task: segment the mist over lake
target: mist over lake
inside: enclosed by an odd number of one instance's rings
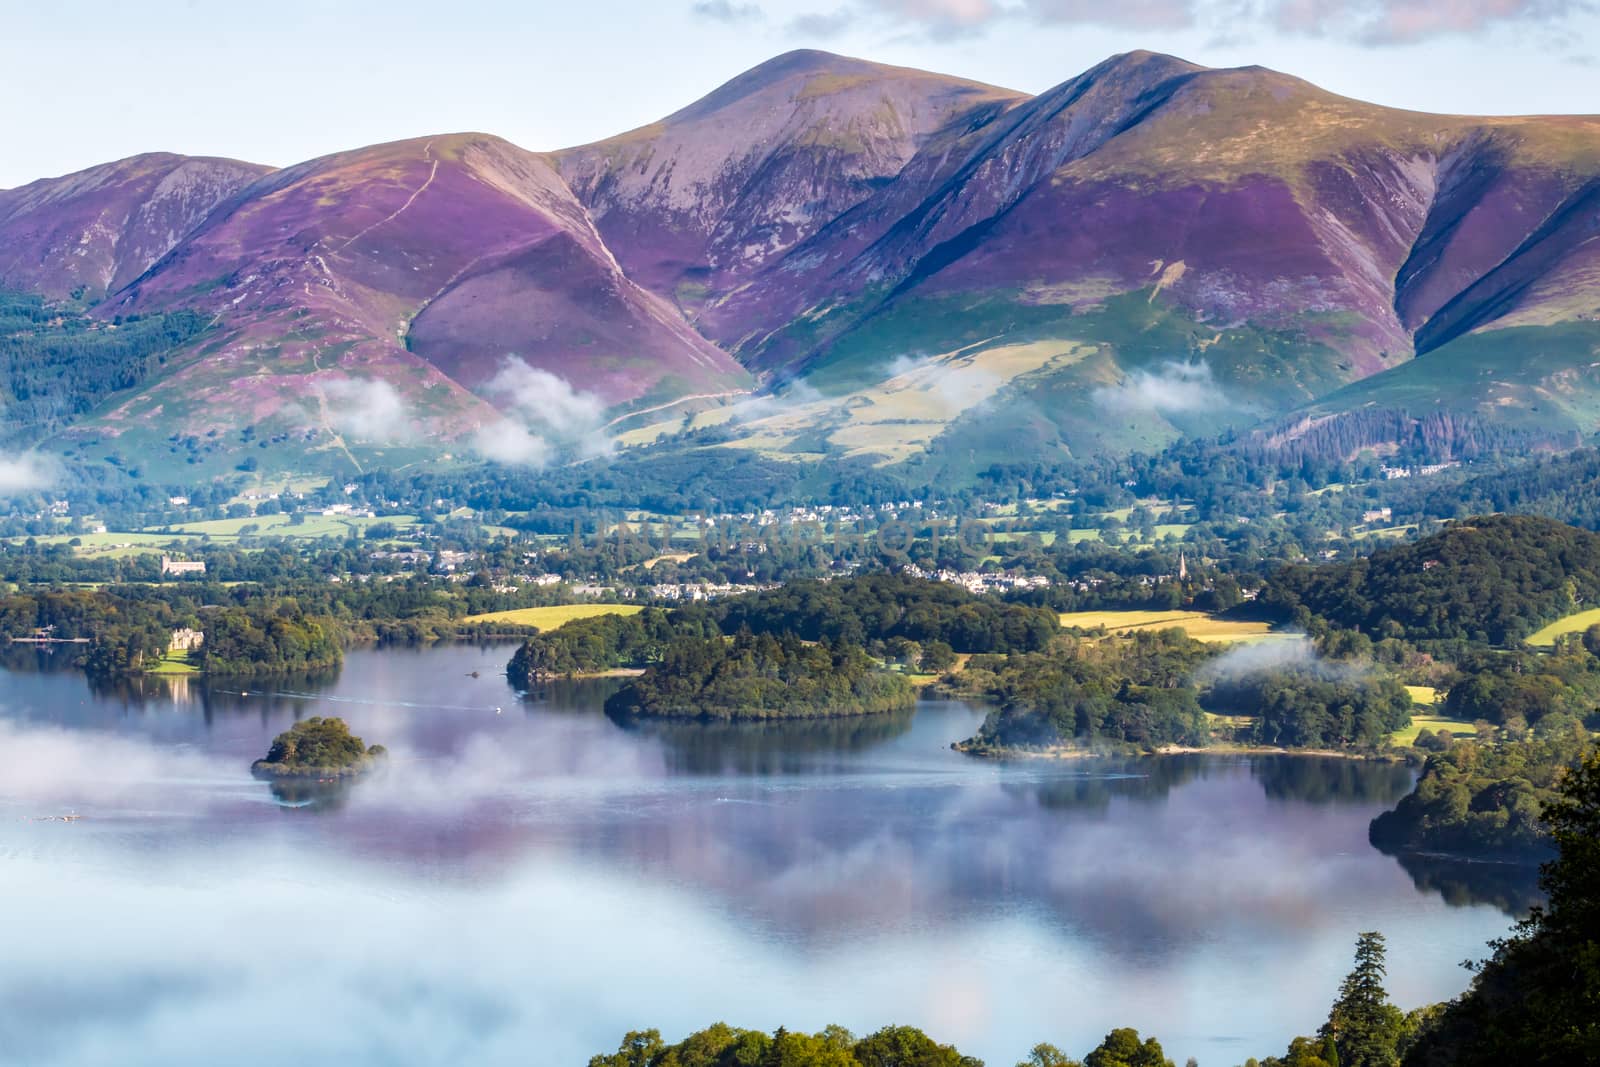
[[[1407,870],[1366,843],[1367,822],[1409,790],[1412,773],[1397,765],[1311,758],[1202,756],[1151,760],[983,762],[949,750],[982,722],[982,707],[925,701],[906,714],[767,726],[623,725],[601,711],[607,683],[552,685],[523,699],[502,675],[509,648],[457,646],[352,652],[338,676],[289,682],[93,689],[81,674],[14,658],[0,685],[0,1061],[46,1065],[115,1064],[136,1047],[142,1062],[583,1063],[631,1029],[657,1026],[671,1039],[720,1018],[748,1027],[914,1024],[995,1064],[1015,1063],[1035,1040],[1088,1048],[1115,1025],[1159,1031],[1170,1056],[1226,1065],[1272,1051],[1321,1023],[1359,930],[1382,929],[1391,944],[1389,992],[1403,1008],[1452,997],[1469,979],[1459,964],[1507,929],[1524,898],[1468,870]],[[386,771],[338,790],[298,793],[250,778],[249,767],[279,731],[309,715],[337,715],[392,754]]]

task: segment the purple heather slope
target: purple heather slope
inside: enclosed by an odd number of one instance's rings
[[[984,329],[1004,336],[1011,307],[1067,321],[1119,294],[1140,293],[1193,325],[1196,338],[1242,325],[1305,341],[1324,364],[1305,377],[1319,389],[1380,372],[1467,331],[1570,321],[1600,314],[1600,244],[1592,240],[1600,190],[1600,119],[1585,116],[1481,118],[1417,114],[1349,100],[1263,67],[1214,70],[1146,51],[1116,56],[1036,97],[936,74],[803,50],[774,58],[654,124],[590,145],[538,154],[485,134],[442,135],[356,149],[277,170],[229,161],[150,154],[0,193],[0,287],[105,298],[102,314],[197,308],[216,318],[205,348],[113,413],[119,427],[143,418],[151,428],[180,408],[242,425],[303,410],[297,399],[335,376],[379,378],[396,387],[439,437],[459,437],[497,416],[481,394],[508,354],[555,373],[616,412],[722,397],[752,387],[751,370],[783,379],[824,362],[854,338],[859,358],[893,359],[897,309],[987,307]],[[920,339],[932,352],[960,348],[956,335]],[[1098,374],[1126,373],[1112,350]]]
[[[0,285],[60,299],[77,291],[96,298],[131,282],[187,237],[217,206],[272,169],[232,160],[153,153],[105,164],[59,178],[45,179],[0,193]]]

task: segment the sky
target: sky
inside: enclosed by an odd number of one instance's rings
[[[1031,92],[1046,90],[1113,54],[1145,47],[1215,67],[1260,64],[1302,77],[1338,93],[1397,107],[1467,114],[1600,112],[1600,0],[585,0],[581,4],[554,0],[273,0],[269,3],[205,0],[0,0],[0,144],[0,189],[146,151],[228,156],[276,166],[385,140],[464,130],[492,132],[535,151],[594,141],[658,119],[773,55],[806,47],[958,75]]]

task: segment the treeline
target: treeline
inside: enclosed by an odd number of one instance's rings
[[[1504,652],[1470,651],[1457,660],[1455,673],[1444,702],[1444,712],[1448,717],[1505,727],[1514,737],[1535,726],[1545,729],[1567,729],[1580,723],[1600,721],[1600,642],[1586,638],[1581,641],[1565,638],[1550,655],[1521,650]]]
[[[1215,648],[1189,638],[1179,629],[1111,636],[1097,641],[1063,638],[1051,651],[972,657],[964,671],[946,681],[960,695],[989,700],[996,704],[975,737],[963,744],[968,751],[1045,747],[1069,743],[1115,742],[1151,747],[1169,744],[1204,745],[1210,736],[1193,679],[1199,665],[1217,653]]]
[[[307,616],[293,602],[282,602],[269,608],[264,605],[255,609],[227,608],[203,612],[204,644],[197,652],[200,665],[207,674],[235,676],[288,673],[335,666],[342,664],[343,650],[333,621]]]
[[[0,292],[0,402],[6,414],[0,445],[29,444],[51,434],[91,410],[112,393],[139,385],[165,363],[169,353],[204,332],[208,317],[192,311],[101,321],[69,306],[46,306],[38,297]]]
[[[889,1026],[859,1040],[843,1027],[829,1026],[814,1034],[780,1028],[771,1035],[717,1023],[669,1046],[656,1029],[627,1033],[615,1054],[592,1056],[588,1067],[850,1067],[983,1067],[982,1061],[935,1041],[916,1027]],[[1173,1067],[1155,1038],[1141,1038],[1136,1030],[1125,1028],[1113,1031],[1079,1063],[1048,1044],[1036,1045],[1021,1067]]]
[[[1043,650],[1060,629],[1055,611],[977,595],[951,584],[893,574],[869,574],[827,581],[797,581],[777,589],[729,598],[707,607],[685,607],[666,612],[653,609],[631,616],[605,616],[575,621],[529,638],[507,666],[512,683],[526,687],[541,677],[597,672],[624,667],[643,667],[660,662],[667,644],[677,637],[698,638],[747,632],[864,649],[873,654],[932,671],[944,670],[955,661],[955,654]]]
[[[144,671],[154,667],[170,644],[173,629],[197,628],[206,634],[203,646],[191,654],[191,660],[213,674],[282,673],[336,665],[342,660],[343,629],[336,619],[308,612],[296,599],[264,596],[243,597],[238,604],[220,606],[200,603],[171,588],[129,586],[103,590],[46,590],[0,597],[0,635],[8,639],[29,638],[41,632],[56,640],[88,640],[68,647],[77,650],[76,662],[94,675],[105,677]]]
[[[823,641],[810,645],[791,633],[775,636],[742,630],[730,641],[719,636],[676,638],[664,649],[660,661],[605,702],[608,713],[626,716],[702,719],[752,719],[829,717],[895,711],[913,704],[914,690],[904,677],[879,670],[874,660],[858,645]]]
[[[779,588],[720,601],[712,608],[725,633],[745,628],[764,634],[792,633],[809,641],[828,640],[861,645],[898,639],[922,644],[940,642],[958,653],[996,653],[1039,651],[1059,632],[1058,615],[1050,609],[1011,603],[972,593],[956,585],[898,574],[868,574],[828,581],[794,581]]]
[[[1495,512],[1513,512],[1543,516],[1592,530],[1600,530],[1600,448],[1580,448],[1564,454],[1538,454],[1496,470],[1463,479],[1458,485],[1418,487],[1418,498],[1413,506],[1418,513],[1438,518],[1452,519]]]
[[[714,620],[705,610],[680,609],[670,612],[655,607],[635,614],[617,614],[575,619],[548,631],[532,635],[518,648],[508,666],[508,677],[516,685],[527,689],[540,679],[596,673],[619,668],[641,668],[660,661],[674,639],[707,639],[721,634]]]
[[[1366,558],[1317,566],[1291,566],[1274,573],[1261,599],[1263,606],[1277,610],[1313,632],[1330,626],[1361,630],[1374,637],[1398,637],[1413,641],[1441,640],[1511,645],[1544,625],[1600,598],[1600,536],[1553,520],[1528,516],[1486,516],[1459,522],[1413,544],[1383,549]]]
[[[1374,751],[1385,746],[1391,733],[1409,724],[1412,702],[1408,690],[1377,663],[1359,669],[1336,663],[1269,662],[1218,673],[1212,666],[1221,648],[1191,639],[1177,628],[1089,638],[1062,637],[1046,653],[972,657],[964,671],[941,682],[959,695],[987,700],[996,705],[976,735],[961,747],[973,753],[1111,742],[1149,749],[1167,745],[1204,746],[1221,734],[1233,742],[1260,746]],[[1207,720],[1207,710],[1234,724],[1231,736]]]
[[[1370,842],[1386,852],[1428,852],[1524,860],[1546,859],[1555,847],[1542,822],[1545,809],[1556,799],[1563,775],[1586,756],[1593,744],[1582,729],[1571,729],[1528,740],[1509,740],[1490,745],[1444,740],[1445,750],[1429,756],[1412,791],[1393,809],[1374,818],[1369,831]]]
[[[1281,667],[1220,678],[1206,690],[1203,701],[1207,708],[1219,714],[1249,716],[1248,724],[1238,731],[1235,739],[1254,744],[1292,748],[1375,749],[1384,746],[1390,734],[1409,725],[1413,701],[1406,687],[1385,674],[1347,671],[1339,667],[1311,664]]]

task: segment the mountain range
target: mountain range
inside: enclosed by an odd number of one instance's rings
[[[83,461],[141,455],[150,469],[201,477],[248,465],[294,473],[473,458],[537,464],[627,447],[743,447],[790,459],[856,455],[927,480],[965,476],[998,459],[1046,459],[1152,447],[1182,436],[1269,426],[1284,438],[1356,412],[1398,413],[1388,426],[1447,412],[1554,439],[1600,428],[1600,116],[1464,117],[1405,112],[1347,99],[1267,68],[1211,69],[1145,51],[1116,56],[1040,95],[804,50],[775,57],[655,124],[563,152],[531,152],[484,133],[440,135],[363,148],[277,169],[229,160],[150,154],[0,192],[0,289],[56,301],[107,331],[136,317],[201,315],[200,328],[41,445]]]

